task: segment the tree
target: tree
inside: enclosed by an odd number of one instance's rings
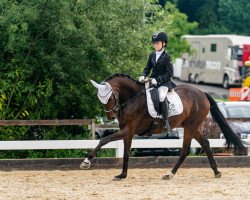
[[[151,49],[151,35],[158,30],[166,31],[170,38],[169,50],[174,57],[184,51],[187,46],[180,41],[180,36],[187,33],[195,27],[195,23],[188,23],[185,15],[180,13],[172,4],[166,3],[165,8],[148,0],[121,1],[107,0],[98,1],[86,0],[38,0],[34,1],[26,0],[1,0],[0,5],[0,114],[0,119],[49,119],[86,118],[93,118],[104,113],[102,107],[96,95],[96,91],[89,82],[90,78],[100,82],[105,80],[110,75],[117,73],[126,73],[136,78],[142,71],[146,63],[147,57]],[[65,129],[40,130],[28,127],[17,128],[13,127],[1,127],[1,139],[54,139],[66,137],[85,137],[86,130],[81,129],[71,134],[66,133]],[[146,16],[147,12],[153,15]]]
[[[132,76],[140,73],[149,52],[151,34],[158,30],[165,30],[171,39],[169,47],[174,56],[181,52],[174,50],[174,46],[178,46],[178,38],[192,29],[194,25],[186,22],[186,16],[182,14],[170,3],[166,4],[165,10],[160,6],[146,1],[143,5],[141,1],[118,1],[107,0],[95,2],[91,1],[39,0],[34,3],[27,0],[19,1],[12,1],[2,0],[1,4],[0,39],[2,44],[0,57],[1,83],[0,92],[2,96],[1,105],[1,119],[34,118],[73,118],[94,117],[99,111],[97,106],[92,106],[96,99],[89,82],[90,77],[100,82],[109,75],[118,72],[130,73]],[[150,10],[155,17],[145,19],[143,15]]]
[[[106,73],[102,57],[94,44],[99,44],[95,37],[91,37],[91,28],[90,23],[87,17],[75,15],[78,13],[73,12],[71,6],[76,6],[73,1],[44,1],[40,0],[35,3],[28,1],[20,1],[9,4],[4,1],[1,2],[2,14],[2,18],[0,26],[1,34],[1,53],[1,87],[0,92],[5,98],[2,102],[2,110],[1,119],[32,118],[71,118],[94,117],[96,107],[89,105],[87,109],[86,102],[91,102],[91,96],[95,95],[93,91],[88,85],[88,80],[91,74],[97,71]],[[88,108],[92,110],[92,113],[88,112]],[[79,105],[81,109],[79,113]]]
[[[178,9],[187,15],[190,22],[198,22],[199,26],[190,33],[197,34],[231,34],[248,35],[250,34],[250,30],[248,26],[248,23],[250,15],[248,11],[250,7],[249,1],[245,0],[240,1],[226,0],[208,0],[210,1],[204,0],[172,0],[170,1],[176,3]]]
[[[250,7],[250,3],[248,0],[244,0],[240,1],[240,4],[238,1],[228,0],[220,0],[219,3],[219,23],[221,27],[224,27],[223,30],[224,33],[236,34],[245,35],[250,35],[250,28],[248,22],[249,24],[250,15],[249,11]]]
[[[216,33],[218,30],[218,1],[220,0],[208,0],[210,1],[204,0],[178,0],[177,5],[181,12],[185,13],[188,17],[189,22],[198,22],[199,25],[196,30],[195,28],[192,33],[197,34],[209,34]]]

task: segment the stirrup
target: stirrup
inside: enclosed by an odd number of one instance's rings
[[[164,121],[163,120],[163,125],[162,125],[164,130],[166,131],[170,131],[171,129],[171,128],[168,122]]]
[[[152,136],[154,132],[158,125],[158,122],[156,121],[154,121],[152,125],[151,125],[149,130],[146,136],[143,137],[148,138]]]

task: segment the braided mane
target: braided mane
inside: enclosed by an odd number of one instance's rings
[[[136,80],[129,75],[127,74],[118,73],[113,75],[112,75],[108,77],[105,81],[106,82],[114,78],[121,77],[123,77],[131,80],[137,83],[138,84],[142,85],[144,84]]]

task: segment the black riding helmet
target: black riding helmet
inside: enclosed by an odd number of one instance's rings
[[[168,42],[168,38],[166,34],[167,33],[162,32],[159,32],[155,33],[152,37],[152,43],[161,41],[167,43]]]

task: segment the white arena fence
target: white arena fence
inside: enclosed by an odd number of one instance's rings
[[[23,150],[62,149],[91,149],[95,148],[98,144],[100,140],[95,140],[95,130],[97,129],[118,128],[117,125],[103,125],[95,124],[95,120],[91,119],[66,119],[62,120],[0,120],[0,126],[45,126],[78,125],[84,125],[88,126],[92,136],[92,140],[44,140],[22,141],[0,141],[0,150]],[[183,139],[134,139],[131,148],[182,148]],[[111,142],[102,147],[108,149],[116,149],[116,157],[123,157],[123,150],[124,146],[122,140]],[[211,149],[212,148],[221,148],[225,147],[225,139],[209,139]],[[194,140],[192,139],[191,148],[200,148],[200,145]],[[250,146],[248,146],[248,156],[250,156]],[[250,139],[243,139],[250,143]]]
[[[0,150],[31,150],[52,149],[91,149],[95,148],[98,144],[100,140],[36,140],[34,141],[0,141]],[[134,139],[132,143],[132,148],[182,148],[183,139]],[[123,157],[123,140],[111,142],[102,147],[108,149],[116,149],[116,157]],[[225,139],[209,139],[211,149],[212,148],[221,148],[225,147]],[[194,140],[192,140],[191,147],[196,148],[200,148],[200,145]],[[250,156],[250,146],[248,146],[248,156]],[[243,140],[250,143],[250,139]]]

